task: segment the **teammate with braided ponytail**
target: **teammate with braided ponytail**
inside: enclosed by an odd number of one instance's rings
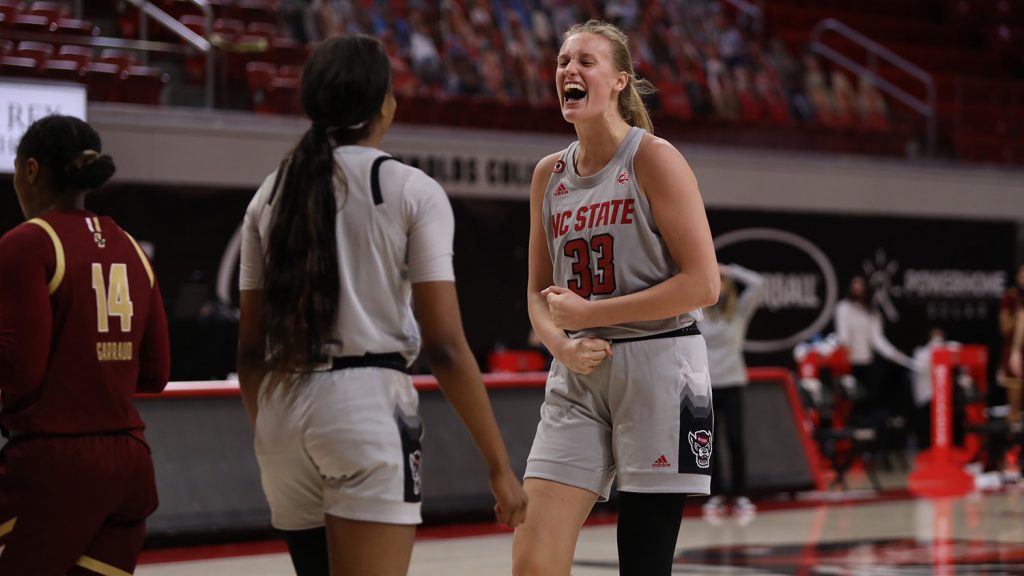
[[[352,575],[399,576],[407,572],[420,510],[420,425],[417,394],[406,369],[421,349],[450,402],[467,427],[488,464],[498,519],[514,528],[526,513],[526,496],[513,473],[474,358],[463,336],[452,267],[453,216],[444,190],[422,171],[393,161],[378,148],[395,112],[387,53],[376,38],[356,35],[326,39],[310,55],[302,76],[301,102],[312,124],[278,172],[269,176],[250,203],[243,226],[239,376],[243,399],[255,426],[255,447],[274,526],[285,531],[291,556],[299,576]]]

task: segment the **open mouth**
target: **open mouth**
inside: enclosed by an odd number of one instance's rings
[[[582,101],[587,95],[587,91],[581,84],[573,82],[569,82],[564,85],[563,90],[564,99],[565,103],[572,103]]]

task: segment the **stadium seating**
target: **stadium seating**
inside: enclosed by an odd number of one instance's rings
[[[764,35],[758,35],[748,18],[713,0],[663,0],[642,5],[636,19],[620,22],[636,41],[638,69],[660,88],[650,105],[660,131],[668,136],[745,145],[781,145],[873,154],[901,155],[920,146],[925,122],[863,79],[805,54],[811,26],[825,18],[836,18],[927,70],[937,83],[941,152],[967,159],[983,158],[987,149],[998,162],[1020,162],[1021,114],[1024,84],[1014,77],[1024,76],[1024,10],[1010,2],[990,0],[888,2],[884,0],[765,0]],[[441,12],[438,0],[415,4],[397,3],[385,7],[361,3],[341,21],[347,29],[363,29],[382,38],[391,56],[400,100],[408,104],[399,111],[400,121],[514,130],[562,131],[553,92],[551,62],[558,38],[533,29],[535,19],[523,5],[477,25],[476,36],[461,37],[463,28],[439,21],[458,12],[468,18],[468,7],[459,2]],[[210,0],[215,18],[211,31],[201,10],[189,0],[155,0],[155,4],[216,45],[221,105],[296,114],[297,75],[309,52],[307,41],[332,31],[331,3],[320,7],[312,29],[297,30],[273,0]],[[165,86],[151,72],[131,81],[141,94],[109,77],[105,63],[126,71],[137,63],[136,54],[76,46],[73,37],[96,36],[100,31],[88,20],[71,19],[66,2],[0,0],[0,27],[20,33],[51,34],[50,50],[15,40],[0,43],[0,55],[33,59],[38,75],[72,77],[68,64],[45,65],[49,60],[74,61],[83,71],[93,99],[161,102],[151,91]],[[100,22],[115,21],[120,29],[107,31],[106,36],[138,37],[138,11],[128,3],[87,3],[86,15]],[[922,86],[891,65],[875,64],[877,75],[914,95],[925,96]],[[435,56],[408,52],[415,22],[428,22]],[[206,78],[206,56],[196,53],[186,58],[184,80],[201,86]],[[856,60],[864,62],[863,48],[830,34],[825,43]],[[743,52],[722,57],[715,43],[738,29]],[[597,5],[583,4],[569,8],[575,21],[604,16]],[[158,26],[150,26],[150,39],[181,42]],[[666,11],[684,15],[685,27],[667,28]],[[11,60],[4,73],[28,75],[23,61]],[[812,84],[807,65],[814,59],[821,75]],[[239,86],[248,86],[249,95],[232,94]]]

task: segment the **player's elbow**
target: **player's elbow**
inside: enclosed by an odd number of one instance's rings
[[[721,283],[719,274],[715,273],[701,275],[697,283],[698,288],[697,295],[700,307],[708,307],[717,303],[720,295]]]
[[[422,353],[425,359],[433,371],[442,370],[454,366],[457,362],[459,355],[460,347],[456,339],[452,338],[446,338],[437,340],[425,341],[423,346]]]

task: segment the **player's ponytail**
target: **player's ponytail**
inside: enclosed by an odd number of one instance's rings
[[[652,94],[657,90],[648,80],[639,78],[631,74],[627,87],[619,93],[618,104],[620,113],[628,124],[641,128],[653,134],[653,124],[648,111],[642,99],[643,95]]]
[[[265,317],[269,361],[279,369],[300,369],[325,360],[325,346],[330,344],[339,306],[340,282],[336,232],[337,198],[345,198],[344,175],[334,159],[334,147],[360,141],[371,133],[390,88],[390,67],[383,46],[374,38],[362,35],[330,38],[324,41],[312,53],[303,71],[301,101],[303,109],[312,123],[282,166],[285,173],[274,201],[274,209],[269,233],[264,284],[266,302]]]
[[[629,124],[653,133],[653,123],[641,96],[654,93],[656,89],[648,80],[639,78],[635,73],[629,49],[629,40],[625,33],[613,24],[598,20],[590,20],[585,23],[572,26],[563,34],[563,41],[579,33],[589,33],[602,36],[610,42],[612,50],[613,64],[618,71],[628,73],[628,84],[618,95],[618,109],[624,120]]]

